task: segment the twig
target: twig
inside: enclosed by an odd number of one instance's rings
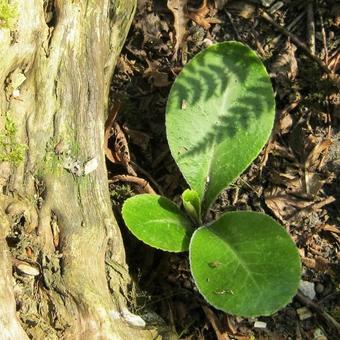
[[[141,187],[141,188],[140,192],[144,193],[157,194],[146,180],[142,178],[136,177],[129,175],[115,175],[117,176],[113,176],[108,182],[109,184],[114,183],[119,181],[126,182],[130,182],[135,184]]]
[[[157,189],[159,193],[159,194],[164,195],[163,191],[161,187],[158,183],[151,175],[151,174],[144,169],[136,163],[131,161],[131,163],[138,172],[139,172],[149,179],[149,180]]]
[[[130,154],[127,140],[123,131],[120,126],[117,122],[113,122],[113,128],[115,137],[114,150],[114,155],[116,159],[117,157],[118,162],[124,166],[127,170],[128,174],[133,176],[137,176],[136,172],[135,172],[130,163]]]
[[[330,196],[325,199],[321,201],[310,204],[296,211],[289,216],[288,221],[291,221],[294,217],[299,216],[301,216],[301,214],[315,211],[320,209],[326,205],[333,203],[335,200],[336,202],[336,198],[332,196]]]
[[[166,148],[165,150],[160,152],[153,162],[152,164],[152,168],[154,169],[158,167],[158,165],[160,165],[163,161],[166,156],[170,153],[169,149]]]
[[[312,211],[313,210],[318,210],[325,206],[326,205],[333,203],[335,200],[336,202],[336,198],[332,196],[330,196],[325,199],[325,200],[311,204],[304,208],[304,209]]]
[[[273,144],[277,136],[280,132],[280,122],[283,117],[288,114],[294,109],[298,106],[301,101],[301,97],[297,97],[294,101],[287,105],[279,112],[278,117],[280,117],[275,123],[271,136],[265,148],[262,159],[260,163],[260,175],[262,175],[262,171],[265,166],[266,166],[269,156],[269,155],[273,148]]]
[[[290,38],[290,39],[295,45],[301,49],[313,60],[328,74],[332,74],[332,72],[328,67],[319,57],[314,54],[311,53],[308,47],[295,36],[295,35],[288,31],[282,26],[276,22],[270,17],[268,13],[261,9],[259,9],[259,13],[262,18],[271,24],[278,30],[283,34]]]
[[[328,295],[324,297],[318,301],[320,303],[318,304],[323,304],[328,301],[334,299],[338,299],[340,296],[340,291],[336,291],[332,293],[331,293]]]
[[[221,334],[219,322],[216,316],[211,309],[204,305],[201,306],[206,316],[213,328],[215,332],[216,336],[218,340],[228,340],[230,339],[227,333],[226,332],[222,333]]]
[[[296,296],[295,296],[297,300],[306,306],[312,309],[326,321],[330,324],[335,328],[336,328],[337,332],[340,332],[340,324],[330,315],[326,312],[317,304],[303,294],[299,291],[298,292]]]
[[[318,8],[319,20],[320,18],[321,31],[323,43],[324,50],[325,54],[325,58],[324,60],[327,66],[328,65],[329,65],[328,51],[327,42],[326,34],[324,26],[323,18],[321,13],[319,9]]]
[[[286,29],[291,32],[294,32],[296,29],[296,27],[299,22],[304,17],[305,13],[306,12],[302,12],[294,19],[288,24]],[[278,36],[271,40],[271,42],[270,42],[274,48],[277,45],[281,38],[281,35]]]
[[[307,38],[308,44],[310,51],[311,54],[315,55],[315,26],[314,17],[313,2],[309,2],[307,5]]]
[[[115,102],[114,102],[109,114],[109,115],[105,123],[104,144],[104,149],[106,157],[113,163],[117,163],[117,161],[114,154],[108,145],[109,138],[113,135],[113,126],[117,115],[121,105],[119,101]]]
[[[235,25],[231,15],[228,11],[225,10],[225,12],[230,22],[234,32],[236,36],[237,40],[242,41],[242,39]]]
[[[335,73],[337,70],[340,57],[340,48],[338,48],[329,58],[329,66],[332,70]]]

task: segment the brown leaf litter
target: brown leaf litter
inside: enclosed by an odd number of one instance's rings
[[[192,5],[190,1],[186,0],[168,0],[167,4],[168,8],[172,13],[174,18],[174,27],[176,35],[175,38],[176,41],[174,47],[173,59],[176,60],[179,49],[183,49],[187,38],[189,34],[187,28],[190,19],[194,21],[198,25],[202,27],[206,30],[210,28],[212,24],[223,23],[220,19],[213,17],[217,13],[207,0],[202,0],[201,4],[197,8]]]
[[[331,140],[326,139],[315,145],[308,154],[304,162],[300,162],[296,159],[296,155],[292,154],[281,153],[281,155],[289,157],[295,163],[286,163],[289,164],[284,172],[272,171],[270,175],[270,182],[274,185],[265,190],[265,203],[271,209],[275,216],[283,222],[291,220],[298,212],[301,216],[307,214],[314,210],[320,209],[324,205],[332,203],[335,199],[331,196],[325,200],[321,198],[319,203],[324,202],[322,206],[313,205],[312,203],[326,181],[316,171],[320,171],[324,157],[328,149],[331,144]],[[278,147],[272,147],[271,152],[279,152],[283,150]],[[277,145],[277,142],[271,144]]]
[[[131,164],[130,153],[127,140],[124,132],[116,120],[117,115],[121,105],[118,101],[114,103],[109,115],[105,124],[104,145],[105,154],[109,161],[114,164],[120,164],[124,166],[128,174],[129,175],[117,175],[113,176],[109,179],[109,183],[124,182],[128,182],[133,183],[137,185],[137,190],[141,193],[146,193],[155,194],[155,192],[147,181],[143,178],[139,178],[136,172]],[[114,139],[114,145],[113,149],[109,147],[109,140],[113,137]]]
[[[220,214],[227,209],[249,209],[272,213],[287,229],[299,248],[303,264],[303,280],[315,284],[316,294],[314,301],[326,312],[334,313],[337,261],[340,257],[337,252],[340,246],[340,230],[337,224],[335,198],[338,198],[337,161],[330,167],[330,150],[335,148],[334,130],[339,116],[339,97],[337,89],[327,83],[326,73],[336,73],[339,68],[339,53],[336,41],[337,28],[334,24],[336,16],[328,10],[333,6],[331,0],[325,0],[314,7],[315,35],[306,33],[307,19],[306,10],[301,1],[275,1],[268,7],[260,6],[264,1],[241,0],[179,1],[168,1],[173,8],[170,13],[165,1],[139,0],[139,8],[124,53],[126,58],[119,76],[127,83],[118,85],[119,89],[126,89],[129,104],[122,129],[129,144],[133,168],[159,190],[150,178],[154,178],[168,197],[179,203],[180,192],[185,188],[185,183],[170,155],[163,130],[164,110],[170,83],[180,71],[184,63],[209,43],[226,40],[236,40],[244,42],[256,50],[270,70],[276,95],[277,119],[274,131],[261,160],[257,160],[231,188],[222,194],[212,214]],[[165,254],[158,256],[156,260],[149,260],[148,268],[154,268],[161,260],[163,274],[157,273],[149,282],[148,288],[157,301],[157,311],[186,339],[218,338],[225,334],[233,339],[270,338],[316,338],[319,330],[331,338],[335,328],[303,301],[295,300],[273,316],[258,319],[268,325],[262,329],[256,328],[253,320],[230,316],[210,308],[214,315],[207,315],[202,309],[202,301],[192,289],[193,283],[188,272],[184,272],[178,267],[169,273],[164,267]],[[297,311],[305,307],[309,309],[308,317],[300,319]],[[137,259],[133,256],[131,269],[136,268],[136,276],[145,267],[134,264]],[[152,31],[148,20],[158,27],[165,27],[160,34]],[[145,183],[139,182],[134,189],[141,193]],[[315,39],[315,52],[310,49],[309,38]],[[208,18],[219,18],[222,22],[212,25]],[[119,175],[121,180],[128,180],[128,174]],[[175,259],[184,260],[180,255],[174,255]],[[181,63],[176,59],[181,51]],[[135,124],[136,117],[144,117]],[[111,148],[115,139],[112,135]],[[172,296],[173,292],[181,297]],[[143,285],[143,277],[139,282]]]
[[[151,61],[148,59],[146,59],[148,66],[144,71],[144,76],[151,80],[152,84],[156,87],[167,87],[171,84],[168,77],[168,73],[159,71],[160,65],[160,63],[156,60]]]
[[[189,18],[205,29],[209,29],[210,28],[212,23],[221,23],[221,20],[218,19],[210,16],[207,16],[211,13],[211,9],[209,5],[207,0],[203,0],[201,4],[198,8],[192,7],[194,6],[188,6],[187,11],[188,9],[188,14]]]
[[[176,34],[176,41],[174,47],[173,59],[177,59],[178,50],[182,47],[187,35],[187,25],[189,21],[187,14],[187,0],[168,0],[167,5],[169,9],[172,13],[174,18],[174,27]]]

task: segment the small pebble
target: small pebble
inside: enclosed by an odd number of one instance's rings
[[[12,94],[12,95],[14,98],[18,98],[20,95],[20,90],[16,89],[15,89]]]
[[[268,7],[272,5],[273,4],[275,0],[261,0],[260,2],[264,7]]]
[[[210,39],[207,38],[206,37],[203,41],[204,46],[207,47],[211,46],[213,43]]]
[[[324,292],[324,287],[321,283],[317,283],[315,287],[315,289],[316,293],[321,294]]]
[[[315,286],[314,283],[307,281],[302,280],[301,279],[299,288],[300,290],[304,295],[312,300],[315,298],[316,294],[315,290]]]
[[[267,325],[266,322],[261,321],[257,321],[254,323],[254,327],[257,328],[265,329]]]

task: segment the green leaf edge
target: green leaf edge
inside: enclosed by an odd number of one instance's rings
[[[121,211],[124,222],[128,230],[132,233],[134,237],[148,246],[153,248],[167,252],[176,253],[188,252],[192,236],[194,232],[194,228],[193,227],[193,232],[191,235],[189,243],[188,248],[181,250],[172,250],[166,249],[152,245],[146,242],[142,239],[137,236],[130,228],[126,222],[124,216],[124,206],[126,209],[126,202],[134,199],[139,196],[144,195],[142,194],[138,195],[136,195],[129,198],[124,201]],[[165,197],[160,195],[153,195],[155,196],[161,197],[165,199],[179,210],[180,214],[184,217],[192,224],[192,223],[185,213],[183,213],[180,209],[177,204]],[[145,195],[151,195],[153,194],[143,194]]]
[[[239,174],[226,185],[214,198],[209,205],[206,205],[205,200],[205,194],[203,195],[201,203],[201,213],[204,217],[208,212],[210,208],[216,200],[220,193],[236,181],[236,180],[250,165],[259,155],[268,141],[271,135],[274,126],[275,118],[276,107],[275,94],[272,85],[271,87],[273,102],[273,106],[272,129],[270,130],[266,139],[267,140],[257,153],[244,168],[240,170]],[[217,48],[221,45],[238,45],[243,47],[247,47],[252,54],[260,61],[260,65],[264,72],[268,77],[271,82],[270,77],[266,68],[260,57],[258,55],[251,47],[246,44],[236,41],[227,41],[216,43],[204,49],[195,55],[183,68],[191,63],[202,54],[206,52],[208,49],[212,49]],[[178,76],[177,76],[172,85],[169,93],[167,103],[166,105],[165,124],[167,128],[167,122],[168,103],[173,91],[174,86],[176,83]],[[170,152],[172,157],[179,169],[186,182],[192,190],[196,190],[190,187],[190,185],[185,176],[180,169],[177,163],[170,145],[169,146]],[[167,134],[167,129],[166,130],[166,136]]]
[[[263,149],[268,142],[273,130],[275,121],[276,111],[276,106],[275,95],[273,85],[271,87],[272,96],[273,112],[271,125],[272,127],[268,133],[266,138],[266,142],[263,145],[259,150],[244,168],[240,170],[238,175],[237,175],[222,189],[219,192],[212,200],[210,204],[206,205],[205,201],[205,194],[201,204],[203,213],[206,214],[209,212],[210,208],[214,203],[223,190],[224,190],[234,183],[246,170],[260,154]],[[259,55],[248,45],[237,41],[229,41],[223,42],[218,44],[230,43],[231,44],[244,46],[248,48],[251,54],[253,54],[260,62],[260,66],[268,77],[269,82],[272,84],[272,82],[265,66]]]
[[[243,315],[235,313],[231,313],[231,312],[223,309],[214,305],[208,300],[204,294],[200,289],[196,283],[196,279],[194,276],[193,272],[191,270],[191,274],[194,280],[195,284],[196,287],[199,292],[209,304],[210,304],[215,308],[224,312],[232,315],[237,316],[248,318],[264,316],[272,316],[272,315],[286,306],[290,303],[291,303],[293,299],[296,294],[292,296],[291,298],[287,300],[283,306],[274,311],[268,311],[260,315],[254,314],[247,315]],[[191,268],[191,258],[192,260],[191,246],[196,233],[200,230],[214,223],[217,220],[214,220],[214,221],[206,225],[200,227],[196,229],[191,238],[189,246],[189,260],[190,270]],[[300,284],[300,280],[302,271],[302,265],[301,260],[299,261],[300,267],[299,269],[300,273],[299,278],[296,283],[296,293],[297,293]],[[247,212],[260,215],[264,215],[272,220],[276,223],[278,223],[275,219],[268,215],[260,212],[247,211]],[[227,212],[220,216],[219,218],[226,214],[228,214],[239,213],[243,211],[230,211],[232,212]],[[296,252],[300,259],[300,256],[297,247],[296,248]],[[291,239],[294,244],[296,243]],[[290,237],[291,237],[289,233],[287,233]]]

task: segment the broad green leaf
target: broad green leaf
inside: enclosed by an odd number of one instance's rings
[[[224,42],[209,47],[197,55],[185,66],[173,84],[168,100],[166,112],[166,123],[167,137],[172,155],[191,188],[198,192],[200,199],[203,204],[203,213],[207,210],[220,192],[237,178],[256,157],[268,139],[274,122],[275,108],[274,96],[270,79],[261,61],[250,48],[238,42]]]
[[[197,229],[192,238],[189,251],[191,270],[199,291],[211,305],[228,313],[248,317],[272,314],[289,303],[297,291],[299,285],[301,266],[296,246],[286,231],[280,225],[267,215],[253,212],[231,212],[225,214],[219,219],[208,226]]]
[[[195,190],[187,189],[182,193],[182,197],[183,205],[188,215],[192,217],[195,222],[200,223],[200,202],[198,194]]]
[[[151,246],[165,251],[178,252],[187,251],[189,246],[190,238],[194,230],[190,221],[179,208],[176,204],[164,197],[156,195],[142,194],[130,198],[125,201],[122,210],[123,218],[128,228],[138,239]]]

